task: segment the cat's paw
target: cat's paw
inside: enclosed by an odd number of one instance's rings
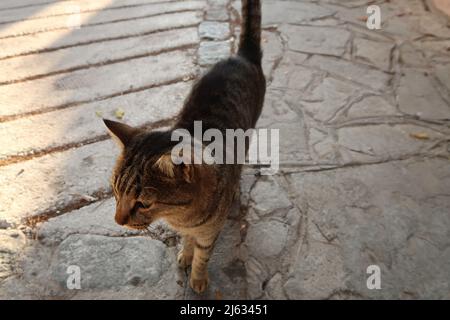
[[[186,269],[187,268],[192,264],[193,256],[194,255],[186,255],[182,249],[178,254],[177,259],[178,264],[180,268]]]
[[[198,294],[200,294],[204,292],[207,288],[209,283],[209,279],[208,278],[200,279],[195,279],[191,277],[190,280],[190,286],[194,292],[195,291]]]

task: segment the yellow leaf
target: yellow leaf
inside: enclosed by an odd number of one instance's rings
[[[121,119],[124,117],[125,113],[123,109],[119,108],[118,107],[115,111],[115,117],[120,120]]]
[[[410,136],[417,139],[424,140],[428,140],[430,138],[427,133],[422,132],[420,133],[411,133]]]
[[[103,114],[102,111],[96,110],[98,111],[95,111],[96,116],[101,117],[102,117]]]

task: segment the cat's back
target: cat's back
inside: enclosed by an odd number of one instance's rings
[[[265,79],[261,67],[252,63],[241,57],[237,56],[234,56],[223,60],[214,65],[211,69],[198,79],[192,90],[192,95],[198,94],[202,96],[210,95],[215,96],[225,96],[234,92],[254,90],[256,92],[250,92],[255,95],[263,94],[260,89],[265,88]]]
[[[241,32],[237,54],[216,64],[195,83],[180,114],[179,120],[176,126],[186,128],[192,132],[195,121],[202,121],[204,130],[215,128],[220,130],[241,128],[245,130],[254,127],[262,109],[264,99],[266,82],[262,69],[261,28],[261,0],[242,0],[242,11]]]
[[[252,63],[241,57],[234,56],[227,59],[220,61],[196,81],[186,101],[180,116],[180,122],[190,123],[194,120],[204,120],[206,127],[212,127],[221,128],[224,124],[229,128],[249,128],[254,126],[256,120],[259,116],[264,98],[266,82],[261,67]],[[212,119],[220,119],[219,123],[208,125]]]

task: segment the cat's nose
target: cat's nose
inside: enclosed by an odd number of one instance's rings
[[[115,218],[116,223],[120,225],[126,225],[129,219],[131,212],[132,208],[130,205],[130,201],[118,201],[116,205],[116,209]]]

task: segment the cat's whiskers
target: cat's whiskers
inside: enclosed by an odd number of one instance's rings
[[[150,236],[148,237],[153,237],[155,236],[150,229],[150,226],[149,226],[145,228],[145,231],[146,235]]]

